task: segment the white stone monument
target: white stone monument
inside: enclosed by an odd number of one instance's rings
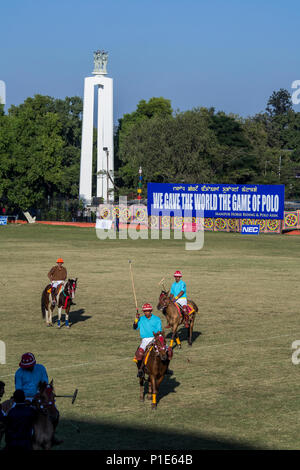
[[[97,143],[97,181],[96,196],[103,198],[105,202],[113,202],[114,197],[113,190],[114,155],[113,142],[113,79],[106,76],[108,72],[106,71],[108,55],[106,52],[98,50],[94,54],[94,67],[93,76],[85,78],[84,87],[83,117],[82,132],[79,197],[87,205],[91,204],[92,198],[92,165],[93,143],[94,113],[95,108],[94,101],[94,87],[97,87],[98,104]]]

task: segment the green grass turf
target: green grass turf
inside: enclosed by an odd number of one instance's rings
[[[1,268],[0,339],[6,343],[7,353],[6,365],[0,365],[0,378],[6,382],[6,399],[14,391],[14,376],[22,352],[31,351],[36,355],[37,361],[45,365],[58,394],[72,394],[76,387],[80,390],[74,406],[68,398],[56,399],[61,417],[57,437],[65,439],[60,449],[280,449],[299,449],[298,430],[300,414],[300,399],[298,391],[300,367],[292,364],[292,341],[300,340],[298,299],[299,281],[299,256],[300,238],[283,235],[244,236],[232,233],[205,233],[204,249],[197,251],[186,251],[181,240],[98,240],[94,229],[32,225],[16,226],[0,227]],[[165,378],[160,389],[157,411],[152,411],[150,402],[140,403],[138,381],[132,357],[139,343],[138,333],[132,329],[135,308],[128,259],[132,260],[138,303],[149,301],[156,307],[159,291],[158,281],[164,276],[171,285],[174,270],[182,269],[189,296],[198,304],[200,312],[196,318],[193,347],[187,345],[185,329],[181,330],[182,350],[175,348],[171,368],[174,374]],[[70,329],[47,328],[41,317],[39,296],[47,282],[47,273],[59,255],[63,257],[70,276],[79,278],[75,302],[70,317],[73,324]]]

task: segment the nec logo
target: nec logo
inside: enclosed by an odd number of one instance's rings
[[[260,226],[258,225],[243,225],[242,228],[242,234],[254,234],[258,235],[259,234],[259,230]]]

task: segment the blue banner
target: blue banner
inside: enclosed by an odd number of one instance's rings
[[[7,225],[7,216],[0,216],[0,225]]]
[[[224,184],[176,184],[148,183],[147,187],[148,191],[148,215],[163,215],[186,216],[191,215],[195,217],[216,218],[244,218],[267,219],[278,219],[282,220],[284,216],[284,185],[246,185]]]
[[[253,234],[258,235],[259,233],[260,225],[243,225],[242,228],[241,233],[244,234]]]

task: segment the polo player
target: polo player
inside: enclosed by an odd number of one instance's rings
[[[64,262],[63,258],[58,258],[56,262],[57,264],[58,265],[52,267],[48,273],[48,277],[51,283],[51,291],[52,303],[54,306],[57,301],[56,297],[59,291],[59,289],[60,285],[64,283],[64,282],[67,278],[67,272],[66,268],[62,266]]]
[[[37,364],[35,357],[32,353],[29,352],[22,355],[21,360],[19,364],[19,368],[15,374],[15,389],[23,391],[27,402],[31,402],[35,396],[39,391],[39,382],[46,382],[48,385],[48,375],[45,367],[41,364]],[[57,426],[59,421],[59,412],[55,406],[57,414],[53,422],[54,430]],[[53,445],[57,445],[63,442],[58,440],[54,437],[53,441]]]
[[[187,299],[186,290],[186,284],[182,279],[182,275],[181,271],[177,270],[174,274],[175,282],[172,284],[170,294],[170,298],[173,302],[178,304],[182,308],[184,316],[185,322],[185,326],[188,327],[189,325],[189,319]]]
[[[133,329],[140,329],[140,336],[142,340],[139,347],[136,352],[133,360],[137,363],[138,371],[137,377],[144,377],[143,364],[143,360],[146,348],[151,343],[154,338],[154,334],[162,330],[162,326],[161,319],[157,316],[152,313],[153,308],[151,304],[145,303],[142,308],[143,313],[144,311],[144,316],[141,316],[137,311],[136,317],[133,324]]]

